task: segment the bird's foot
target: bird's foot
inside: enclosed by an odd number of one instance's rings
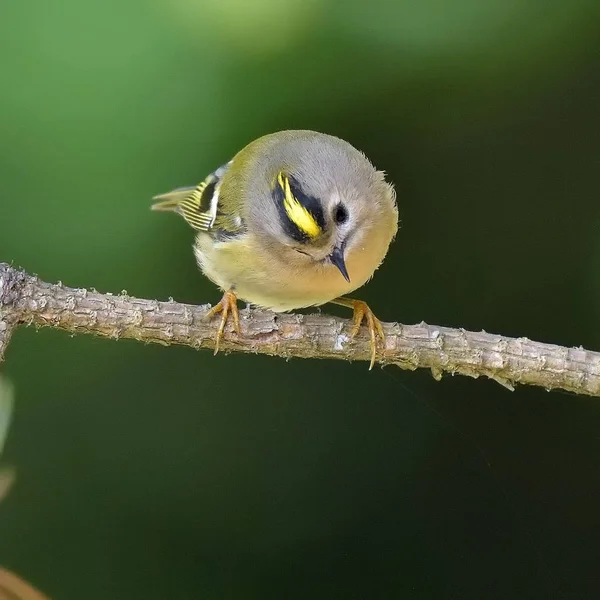
[[[233,291],[226,291],[219,303],[214,306],[206,315],[205,318],[209,319],[220,313],[221,315],[220,323],[215,338],[215,343],[214,354],[216,355],[219,350],[220,343],[223,337],[225,327],[227,323],[230,313],[233,320],[234,331],[239,335],[241,335],[239,314],[237,303],[237,297]]]
[[[333,302],[353,309],[353,322],[350,334],[350,339],[353,340],[358,333],[364,320],[370,335],[370,339],[371,359],[369,369],[370,371],[375,364],[378,342],[385,345],[385,335],[381,323],[374,314],[366,302],[345,297],[341,297],[334,300]]]

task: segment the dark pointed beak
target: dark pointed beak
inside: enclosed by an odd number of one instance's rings
[[[343,246],[339,247],[335,247],[331,254],[329,256],[331,263],[337,267],[345,279],[350,283],[350,279],[345,263],[344,254],[344,250]]]

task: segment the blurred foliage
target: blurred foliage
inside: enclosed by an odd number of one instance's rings
[[[4,447],[12,415],[13,407],[13,387],[4,377],[0,376],[0,458],[1,458]],[[5,467],[0,462],[0,502],[8,492],[14,480],[14,474],[13,470]]]
[[[4,446],[8,430],[12,415],[13,407],[13,386],[5,378],[0,376],[0,455],[1,457]]]
[[[10,261],[50,281],[188,302],[217,301],[218,291],[197,272],[191,251],[192,234],[181,221],[148,211],[151,196],[175,186],[195,183],[256,136],[283,128],[312,128],[343,137],[365,152],[397,185],[403,227],[383,267],[360,294],[383,320],[424,321],[600,348],[598,212],[600,4],[595,0],[450,0],[446,3],[373,0],[198,0],[0,3],[0,181],[0,260]],[[597,592],[599,415],[597,401],[527,389],[511,393],[491,382],[448,378],[436,384],[427,373],[367,372],[366,365],[230,356],[69,336],[55,331],[19,330],[3,367],[18,389],[19,400],[5,455],[20,473],[14,489],[0,507],[0,563],[28,577],[57,600],[313,598],[592,598]]]

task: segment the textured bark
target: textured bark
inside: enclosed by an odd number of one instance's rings
[[[0,263],[0,363],[2,360],[5,352],[18,321],[18,314],[11,307],[15,298],[13,289],[19,286],[20,278],[22,274],[18,271],[12,269],[7,265]]]
[[[101,294],[94,291],[68,288],[60,284],[49,284],[0,262],[0,360],[14,327],[20,325],[50,326],[74,333],[89,333],[113,339],[127,338],[166,345],[177,344],[198,348],[213,348],[218,319],[208,321],[204,318],[210,307],[132,298],[126,295]],[[377,362],[383,365],[393,364],[406,369],[429,368],[437,380],[444,372],[475,377],[485,375],[512,390],[515,383],[527,384],[596,396],[600,395],[600,354],[580,348],[570,348],[482,332],[474,332],[425,324],[409,325],[385,323],[386,344],[378,353]],[[294,357],[368,361],[370,357],[368,334],[362,333],[351,343],[348,338],[349,321],[322,314],[305,315],[277,314],[267,311],[246,309],[241,311],[242,336],[238,338],[228,325],[220,347],[223,352],[233,351],[265,354],[287,358]]]

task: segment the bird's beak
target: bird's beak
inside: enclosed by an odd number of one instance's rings
[[[337,267],[345,279],[350,283],[350,279],[345,263],[344,254],[344,250],[343,246],[336,246],[333,250],[329,257],[331,263]]]

